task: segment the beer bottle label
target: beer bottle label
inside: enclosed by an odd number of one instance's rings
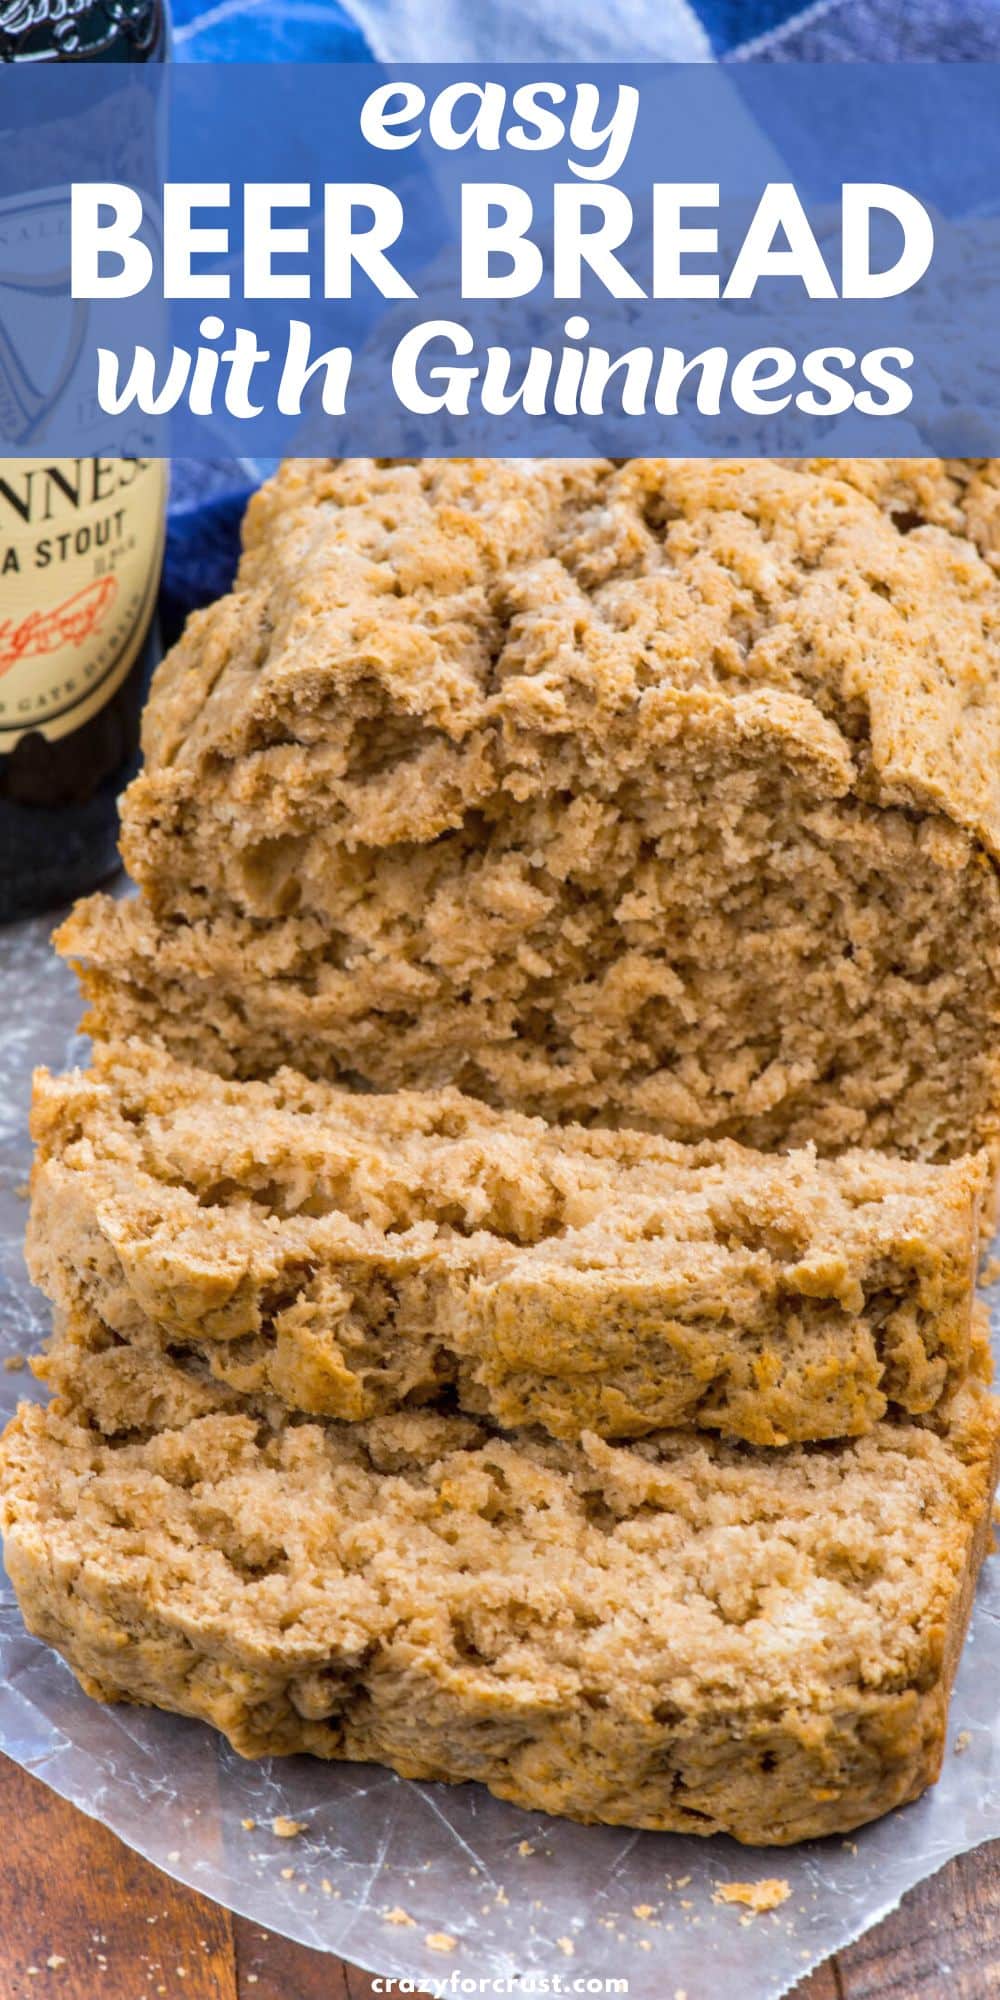
[[[161,0],[0,0],[0,61],[54,59],[120,61],[149,59],[157,48],[161,25]]]
[[[109,700],[128,673],[144,641],[153,613],[162,550],[166,466],[162,460],[94,458],[59,460],[5,460],[0,463],[0,753],[9,752],[21,736],[35,730],[54,740],[79,728]]]

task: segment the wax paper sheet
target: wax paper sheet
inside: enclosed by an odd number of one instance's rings
[[[832,1839],[787,1850],[750,1850],[718,1837],[709,1841],[576,1826],[502,1805],[479,1788],[407,1783],[375,1767],[326,1765],[305,1759],[244,1763],[204,1726],[133,1708],[100,1707],[84,1696],[59,1658],[25,1634],[8,1584],[0,1586],[0,1748],[172,1875],[269,1928],[429,1991],[627,1993],[635,2000],[716,2000],[732,1981],[742,2000],[777,2000],[813,1965],[882,1917],[908,1888],[956,1854],[1000,1833],[1000,1564],[987,1564],[957,1685],[941,1782],[926,1798],[847,1840]],[[74,983],[49,950],[47,921],[0,932],[0,1348],[9,1361],[36,1347],[47,1334],[48,1308],[28,1282],[21,1252],[29,1155],[26,1120],[32,1065],[61,1066],[86,1054],[73,1032],[79,1006]],[[719,1900],[720,1886],[778,1877],[789,1893],[772,1914],[757,1915]],[[26,1369],[0,1370],[2,1411],[38,1391]],[[302,1823],[291,1839],[272,1833],[277,1815]]]

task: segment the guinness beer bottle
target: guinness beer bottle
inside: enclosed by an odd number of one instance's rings
[[[156,600],[162,556],[166,466],[155,459],[102,457],[96,433],[91,455],[72,459],[0,458],[0,922],[46,910],[92,888],[117,867],[117,798],[137,762],[140,712],[157,652]],[[0,64],[58,62],[143,63],[164,61],[167,31],[163,0],[0,0]],[[45,394],[34,382],[30,356],[19,355],[0,318],[0,435],[29,448]],[[33,256],[32,228],[40,244],[55,233],[44,203],[4,198],[0,170],[0,287],[3,282],[5,234],[17,233],[18,285],[47,282],[44,253]]]

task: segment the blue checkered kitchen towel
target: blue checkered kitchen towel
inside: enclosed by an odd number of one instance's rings
[[[369,55],[396,62],[521,60],[802,61],[1000,60],[1000,0],[816,0],[804,8],[794,0],[614,0],[549,0],[541,7],[536,0],[213,0],[171,0],[177,59],[201,61],[361,60]],[[166,637],[172,638],[187,611],[226,590],[235,562],[241,513],[260,468],[248,462],[219,465],[175,464],[162,605]]]

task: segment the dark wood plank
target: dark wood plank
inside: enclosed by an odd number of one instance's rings
[[[0,1823],[3,1827],[3,1860],[0,1869],[0,2000],[147,2000],[238,2000],[231,1919],[217,1904],[181,1888],[123,1844],[105,1828],[81,1814],[6,1758],[0,1758]]]
[[[236,1918],[233,1925],[236,1954],[238,2000],[375,2000],[370,1975],[327,1954],[310,1950],[277,1935],[263,1933],[260,1928],[247,1920]]]
[[[936,2000],[991,2000],[1000,1994],[1000,1841],[952,1861],[940,1874],[917,1887],[885,1922],[838,1956],[837,1968],[846,2000]]]
[[[991,2000],[1000,1994],[1000,1841],[960,1857],[913,1890],[884,1922],[832,1959],[795,1989],[794,2000]]]
[[[811,1975],[796,1986],[790,2000],[843,2000],[843,1992],[837,1976],[836,1961],[831,1959],[821,1966]]]

